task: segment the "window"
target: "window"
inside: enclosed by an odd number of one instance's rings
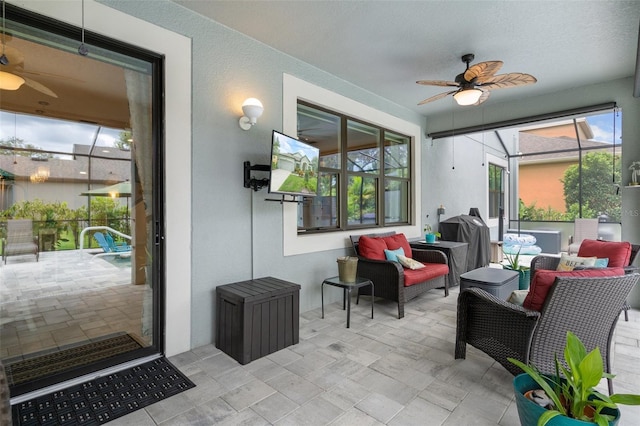
[[[500,209],[504,207],[504,187],[503,182],[504,168],[490,162],[488,171],[489,177],[488,185],[489,195],[489,218],[500,218]]]
[[[299,100],[297,112],[298,139],[320,148],[319,178],[320,182],[317,197],[307,197],[298,207],[298,232],[340,230],[368,227],[378,227],[396,224],[408,224],[410,219],[409,208],[411,188],[410,151],[410,137],[389,130],[371,123],[367,123]]]

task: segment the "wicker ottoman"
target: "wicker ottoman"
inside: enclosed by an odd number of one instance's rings
[[[465,273],[460,276],[460,291],[472,287],[479,287],[486,291],[503,300],[507,300],[513,291],[519,289],[519,273],[516,271],[487,267],[483,267]]]

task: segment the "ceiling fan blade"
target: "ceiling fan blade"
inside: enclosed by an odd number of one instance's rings
[[[492,76],[502,67],[503,63],[502,61],[485,61],[487,62],[482,62],[472,65],[469,69],[465,71],[464,75],[465,81],[471,82],[475,77],[477,83],[480,83]]]
[[[454,87],[458,87],[459,85],[458,83],[453,81],[435,80],[420,80],[416,82],[417,84],[434,86],[447,87],[451,86]]]
[[[83,84],[87,82],[81,79],[69,76],[63,76],[58,74],[54,74],[40,71],[29,71],[22,69],[16,69],[16,74],[27,74],[33,76],[38,76],[58,79],[61,80],[72,81]]]
[[[417,104],[422,105],[430,102],[438,100],[452,94],[457,92],[457,90],[453,90],[455,91],[444,92],[426,99]]]
[[[489,97],[490,95],[490,91],[488,90],[484,90],[482,94],[478,100],[475,104],[472,105],[476,106],[479,105],[486,101]]]
[[[511,87],[527,85],[536,83],[537,79],[531,75],[523,73],[508,73],[494,76],[486,80],[481,86],[489,88],[492,90],[502,88],[507,88]]]
[[[25,84],[30,87],[40,92],[55,98],[58,98],[57,94],[45,86],[40,83],[26,77],[22,76],[22,77],[25,81]]]

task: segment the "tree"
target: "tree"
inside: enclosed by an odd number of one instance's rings
[[[11,137],[7,139],[0,139],[0,155],[15,155],[23,157],[32,157],[41,159],[54,158],[54,155],[46,152],[33,152],[33,150],[40,151],[42,150],[42,148],[26,142],[22,139],[15,137]],[[26,150],[9,149],[7,148],[22,148]]]
[[[579,164],[576,164],[568,167],[564,174],[563,182],[566,208],[571,220],[579,215],[579,205],[582,204],[582,217],[596,217],[601,214],[607,214],[612,221],[620,221],[621,215],[621,195],[612,182],[620,182],[620,158],[617,154],[614,159],[613,155],[607,152],[589,152],[582,158],[582,185],[580,186]],[[612,178],[612,166],[615,160],[615,166]]]
[[[115,147],[121,150],[125,151],[129,151],[131,150],[131,146],[133,139],[131,130],[125,130],[119,133],[119,140],[114,143]]]

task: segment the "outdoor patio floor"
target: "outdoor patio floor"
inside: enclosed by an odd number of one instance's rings
[[[141,337],[142,300],[148,286],[131,284],[130,260],[103,257],[95,258],[87,251],[82,254],[75,250],[42,252],[37,263],[32,255],[9,257],[6,265],[0,266],[0,356],[3,360],[18,358],[23,355],[44,351],[52,351],[116,333],[125,332]]]
[[[113,425],[314,425],[492,425],[513,426],[520,425],[513,396],[512,375],[486,355],[468,345],[467,360],[453,360],[458,287],[454,287],[446,299],[441,290],[433,290],[406,304],[406,317],[397,320],[397,305],[378,299],[375,305],[375,319],[370,318],[370,305],[367,297],[358,305],[352,305],[351,329],[346,328],[346,316],[340,301],[325,307],[325,319],[321,319],[320,307],[300,315],[300,343],[244,365],[240,364],[212,345],[203,346],[169,359],[196,384],[195,388],[113,421]],[[640,310],[630,310],[630,322],[620,320],[616,331],[614,369],[617,376],[613,384],[617,393],[640,393]],[[640,407],[619,406],[623,414],[619,426],[636,426],[640,417]],[[599,386],[606,393],[606,381]]]
[[[397,305],[377,298],[372,320],[368,296],[352,307],[351,328],[346,328],[346,314],[340,301],[325,307],[325,319],[321,319],[320,307],[300,314],[300,343],[244,365],[209,344],[169,358],[197,387],[113,421],[112,425],[271,425],[519,425],[513,396],[512,377],[505,369],[483,353],[469,346],[466,360],[453,360],[456,320],[456,304],[459,288],[454,286],[446,299],[441,290],[433,290],[406,304],[404,319],[397,319]],[[12,356],[17,351],[59,346],[123,330],[140,333],[140,303],[130,303],[136,298],[142,298],[145,286],[131,285],[128,270],[101,259],[89,260],[71,256],[48,263],[58,252],[42,253],[41,262],[16,258],[0,268],[0,287],[2,291],[2,357]],[[616,331],[614,365],[616,393],[640,393],[640,310],[629,310],[629,322],[625,322],[622,315]],[[638,425],[640,407],[621,406],[621,426]],[[53,278],[61,274],[85,288],[78,292],[55,285]],[[37,325],[42,332],[22,343],[20,333]],[[56,291],[56,297],[37,298],[48,291]],[[33,284],[17,288],[15,279],[25,283],[28,279]],[[21,346],[6,344],[17,340]],[[600,389],[607,391],[604,381]]]

